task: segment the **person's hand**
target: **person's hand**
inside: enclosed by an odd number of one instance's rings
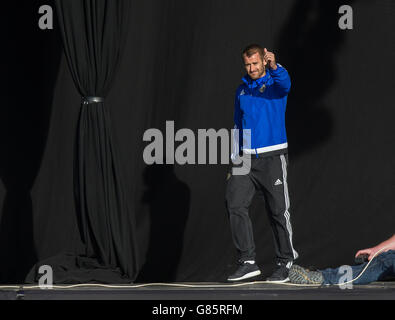
[[[274,53],[269,51],[265,48],[264,49],[264,61],[266,61],[266,62],[271,69],[276,70],[277,68],[277,66]]]
[[[360,250],[356,253],[355,257],[359,257],[357,256],[365,254],[368,255],[368,260],[370,261],[374,255],[375,255],[377,251],[380,251],[374,247],[373,248],[369,248]]]

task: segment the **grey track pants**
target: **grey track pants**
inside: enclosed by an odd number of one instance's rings
[[[229,216],[233,240],[239,254],[240,261],[255,260],[255,247],[251,220],[249,216],[249,208],[253,198],[257,190],[262,191],[268,212],[273,234],[276,254],[278,262],[286,263],[294,260],[299,256],[293,247],[292,240],[292,230],[290,218],[290,204],[287,179],[288,155],[286,154],[262,157],[251,156],[251,169],[249,173],[245,175],[231,175],[227,182],[226,193],[226,203]]]

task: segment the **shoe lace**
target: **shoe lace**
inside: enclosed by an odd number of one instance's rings
[[[273,276],[281,276],[284,272],[284,270],[288,270],[286,266],[287,265],[280,264],[280,266],[279,264],[273,273]]]
[[[251,264],[246,262],[240,261],[238,262],[239,266],[239,270],[243,270],[247,269],[247,270],[253,265]]]

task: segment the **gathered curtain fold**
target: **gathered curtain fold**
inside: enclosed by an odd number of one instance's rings
[[[82,97],[75,151],[74,176],[76,206],[80,225],[81,237],[85,245],[85,256],[96,259],[101,265],[119,269],[133,281],[137,275],[137,252],[134,228],[134,219],[126,198],[121,169],[109,116],[108,105],[105,100],[111,87],[125,45],[130,6],[130,0],[74,0],[70,1],[56,0],[56,9],[63,42],[65,55],[76,87]]]

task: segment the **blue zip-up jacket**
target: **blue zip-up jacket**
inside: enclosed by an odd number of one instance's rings
[[[285,68],[277,63],[277,70],[267,69],[264,77],[254,80],[247,75],[242,78],[243,82],[237,89],[235,99],[235,109],[234,116],[235,128],[240,130],[239,135],[239,148],[248,154],[270,154],[285,153],[288,146],[287,141],[285,123],[285,116],[287,97],[291,87],[291,81],[288,73]],[[249,145],[243,137],[243,132],[247,136],[245,129],[251,129],[251,144]]]

